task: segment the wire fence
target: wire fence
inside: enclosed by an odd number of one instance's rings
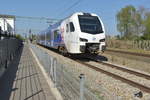
[[[0,40],[0,77],[1,77],[7,68],[9,64],[13,59],[15,56],[17,51],[21,45],[21,41],[17,39],[13,38],[8,38],[10,39],[6,39]]]
[[[113,40],[109,39],[108,41],[107,39],[107,46],[111,48],[115,48],[126,49],[137,49],[150,50],[150,41],[148,40],[143,40],[135,41],[131,41],[127,40],[129,41],[117,40]]]
[[[96,96],[91,90],[89,90],[85,84],[85,75],[83,74],[77,75],[80,77],[77,77],[73,76],[72,71],[71,73],[68,69],[68,66],[64,64],[63,63],[62,61],[57,59],[54,57],[50,55],[46,52],[40,48],[32,44],[30,46],[35,53],[38,58],[40,62],[44,67],[48,76],[52,79],[54,83],[56,88],[58,88],[58,89],[63,97],[64,100],[102,100]]]

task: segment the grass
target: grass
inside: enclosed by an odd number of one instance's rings
[[[116,50],[129,52],[140,53],[146,54],[150,54],[150,51],[146,50],[138,49],[127,49],[115,48],[109,48],[109,47],[106,49],[112,50]]]
[[[99,95],[101,94],[101,93],[95,90],[94,92],[93,90],[93,92],[99,100],[104,100],[104,96]]]

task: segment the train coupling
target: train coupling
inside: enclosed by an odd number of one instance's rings
[[[106,45],[100,45],[100,51],[104,52],[106,49]]]

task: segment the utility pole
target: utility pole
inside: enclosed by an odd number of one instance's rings
[[[28,37],[31,43],[31,34],[32,32],[30,28],[29,30],[29,36]]]
[[[3,18],[4,30],[3,30],[5,33],[5,20],[7,19]]]
[[[46,31],[45,33],[45,46],[46,44]]]
[[[0,39],[1,41],[2,30],[0,25]]]

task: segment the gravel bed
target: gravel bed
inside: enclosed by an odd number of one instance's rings
[[[93,92],[94,93],[98,95],[103,96],[103,99],[106,100],[150,100],[150,94],[143,92],[143,97],[141,98],[135,97],[134,94],[140,91],[140,90],[129,85],[113,78],[102,73],[98,72],[94,70],[84,66],[72,60],[62,56],[49,50],[42,48],[45,50],[51,55],[57,58],[61,62],[68,67],[68,71],[73,73],[72,74],[77,78],[81,73],[85,74],[86,78],[86,86],[92,90]]]
[[[150,73],[150,59],[148,59],[140,57],[133,56],[131,55],[114,53],[107,53],[107,52],[103,54],[100,55],[107,57],[107,58],[109,62],[125,66],[126,67],[132,68],[137,70],[146,72]],[[141,60],[142,59],[144,60]]]
[[[108,92],[112,94],[109,94],[109,98],[111,98],[110,95],[113,96],[117,96],[113,98],[115,100],[136,100],[136,98],[134,96],[135,93],[139,91],[140,91],[140,90],[133,87],[127,84],[123,83],[120,81],[101,73],[86,67],[80,64],[76,64],[75,67],[73,65],[69,67],[68,66],[68,70],[74,70],[72,71],[76,76],[80,74],[80,73],[84,73],[87,77],[88,79],[86,80],[88,84],[88,86],[91,86],[89,87],[95,90],[97,89],[99,90],[100,88],[99,87],[107,89],[107,91],[110,91]],[[146,93],[144,93],[144,97],[141,99],[139,100],[148,100],[150,99],[150,94]],[[99,85],[98,87],[96,86]],[[111,100],[112,100],[112,99],[108,99]],[[147,99],[148,97],[149,99]],[[106,100],[108,100],[107,98]],[[79,67],[80,66],[82,67]]]
[[[136,76],[136,75],[125,72],[122,71],[115,68],[108,67],[95,62],[90,61],[89,63],[88,61],[89,64],[94,65],[106,71],[108,71],[112,73],[116,73],[115,74],[120,76],[131,80],[135,82],[137,82],[144,85],[148,87],[150,87],[150,80],[148,80],[144,78]]]

